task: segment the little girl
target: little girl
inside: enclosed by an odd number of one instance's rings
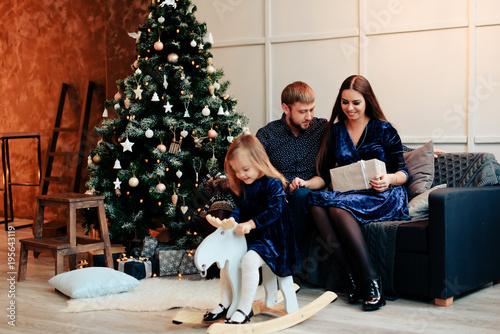
[[[237,195],[237,207],[229,218],[233,217],[238,223],[235,228],[235,232],[246,236],[248,251],[243,257],[241,264],[242,275],[241,298],[236,312],[225,322],[235,324],[242,324],[248,322],[253,315],[252,310],[252,305],[259,282],[259,269],[265,262],[277,276],[282,277],[293,275],[300,264],[291,222],[290,211],[286,201],[286,195],[284,189],[287,184],[286,179],[272,165],[260,141],[254,135],[242,135],[234,140],[227,153],[224,166],[225,172],[229,180],[231,190]],[[204,321],[215,321],[225,316],[231,302],[231,289],[224,268],[221,272],[221,303],[213,311],[205,313]]]

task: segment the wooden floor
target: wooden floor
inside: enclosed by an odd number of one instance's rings
[[[170,319],[177,310],[158,312],[145,312],[103,311],[67,314],[58,312],[66,306],[67,297],[55,292],[47,282],[54,274],[54,259],[43,254],[35,260],[30,252],[28,263],[27,280],[10,287],[8,280],[11,276],[8,264],[8,245],[7,234],[0,224],[0,266],[1,270],[0,285],[0,333],[174,333],[204,333],[206,329],[172,324]],[[490,284],[474,292],[457,299],[451,307],[443,307],[435,306],[426,301],[417,301],[400,298],[394,301],[389,301],[386,307],[374,312],[363,312],[360,307],[347,304],[345,295],[339,293],[339,299],[305,322],[281,333],[471,333],[500,333],[500,284],[494,285]],[[298,294],[299,305],[305,305],[324,292],[318,288],[303,287]],[[16,245],[16,255],[20,254],[18,239],[32,236],[30,228],[20,228],[15,231]],[[11,301],[15,301],[15,327],[8,325],[9,307]],[[9,298],[10,288],[15,293],[15,297]],[[262,316],[258,316],[254,321],[262,320]]]

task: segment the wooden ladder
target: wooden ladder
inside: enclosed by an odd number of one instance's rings
[[[61,122],[68,85],[64,82],[62,85],[60,97],[54,126],[51,138],[49,141],[45,162],[45,166],[40,187],[40,195],[47,195],[50,182],[57,183],[64,183],[71,184],[71,191],[75,193],[79,192],[82,171],[84,163],[85,145],[87,140],[89,116],[90,114],[93,90],[95,85],[93,81],[89,81],[88,86],[78,127],[61,127]],[[76,168],[72,177],[56,176],[51,175],[55,157],[66,158],[70,158],[76,155]],[[62,132],[74,132],[78,134],[77,152],[72,152],[55,151],[59,135]]]

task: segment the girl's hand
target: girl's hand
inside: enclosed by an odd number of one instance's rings
[[[370,183],[373,189],[377,192],[382,192],[388,189],[388,188],[391,184],[391,180],[389,175],[384,173],[378,173],[374,179],[370,181]]]
[[[237,224],[234,230],[236,234],[244,235],[250,233],[251,229],[254,229],[256,226],[252,219],[249,221]]]
[[[297,177],[290,183],[289,187],[292,192],[299,188],[304,187],[306,187],[306,181],[303,180]]]

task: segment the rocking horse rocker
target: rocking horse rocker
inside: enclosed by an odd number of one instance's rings
[[[226,324],[222,322],[203,322],[203,312],[187,311],[180,311],[175,314],[172,320],[174,324],[190,323],[188,324],[210,325],[206,333],[271,333],[291,327],[302,322],[321,310],[336,299],[337,295],[333,292],[327,291],[306,306],[299,309],[295,292],[299,287],[293,283],[293,276],[277,277],[265,263],[262,267],[262,282],[265,292],[265,299],[253,302],[252,309],[254,315],[270,312],[280,316],[270,320],[243,324]],[[206,276],[206,270],[215,262],[220,269],[225,268],[232,289],[232,301],[227,313],[228,319],[235,312],[239,302],[241,291],[241,271],[239,266],[242,258],[247,250],[247,246],[245,237],[234,232],[236,223],[233,218],[221,220],[207,214],[207,221],[218,229],[203,240],[195,254],[195,263],[202,276]],[[284,306],[279,304],[284,300]]]

